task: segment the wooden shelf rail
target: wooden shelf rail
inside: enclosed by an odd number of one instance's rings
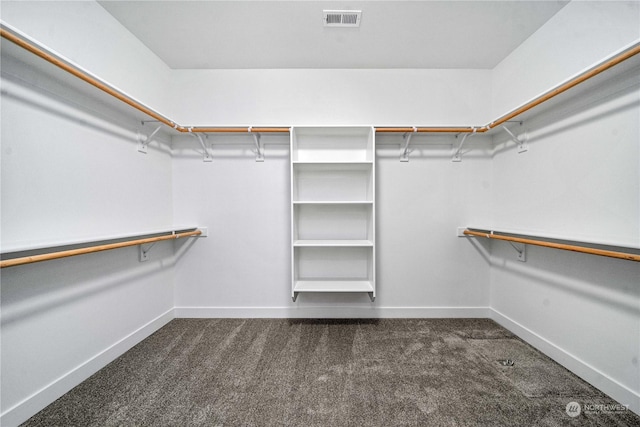
[[[608,250],[594,248],[577,244],[571,244],[559,243],[543,240],[534,236],[520,237],[516,237],[511,235],[501,234],[497,234],[493,231],[488,231],[472,229],[466,229],[462,233],[467,236],[480,237],[511,242],[538,246],[589,254],[609,257],[627,260],[640,262],[640,254],[627,253],[623,252]]]
[[[4,260],[0,260],[0,268],[10,267],[39,262],[92,253],[121,248],[153,243],[168,240],[172,240],[189,237],[195,237],[202,234],[202,230],[194,230],[153,237],[129,240],[121,242],[106,244],[101,244],[75,249],[47,253]]]
[[[196,126],[192,127],[180,125],[123,93],[72,64],[41,47],[7,26],[3,23],[0,27],[0,36],[6,39],[91,85],[160,122],[182,133],[290,133],[290,127],[226,127]],[[484,126],[440,127],[376,127],[374,131],[382,133],[406,133],[410,132],[431,133],[484,133],[551,99],[556,96],[603,72],[640,53],[640,43],[636,43],[630,47],[573,78],[546,92],[522,106],[515,109]]]

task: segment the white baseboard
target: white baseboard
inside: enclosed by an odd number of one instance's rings
[[[629,409],[640,415],[640,394],[619,383],[614,379],[549,341],[517,322],[496,310],[492,308],[490,311],[490,318],[534,347],[587,382],[619,402],[624,405],[629,405]]]
[[[174,318],[174,310],[170,309],[114,344],[30,396],[7,410],[0,415],[0,425],[7,427],[17,426],[31,417],[79,384],[156,331],[165,325]]]
[[[298,306],[294,307],[175,307],[175,318],[488,318],[490,314],[490,307],[376,307],[332,306]]]

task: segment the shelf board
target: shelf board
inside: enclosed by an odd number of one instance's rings
[[[294,292],[375,292],[371,281],[365,280],[328,280],[296,280],[294,287]]]
[[[373,201],[357,201],[350,200],[346,201],[295,201],[291,202],[295,205],[298,204],[313,204],[320,205],[318,204],[333,205],[343,205],[366,204],[373,204]]]
[[[294,247],[373,247],[373,242],[370,240],[340,240],[335,239],[331,240],[296,240],[292,243]]]
[[[115,234],[97,234],[90,237],[86,236],[74,238],[69,238],[45,241],[30,241],[8,242],[2,242],[1,253],[2,255],[11,253],[36,251],[53,248],[72,246],[80,246],[102,242],[103,243],[138,238],[144,238],[174,232],[188,231],[197,229],[197,226],[175,226],[163,228],[150,229],[139,232],[134,232]]]
[[[352,161],[346,160],[344,161],[292,161],[293,165],[347,165],[373,165],[373,161],[369,160],[363,161]]]

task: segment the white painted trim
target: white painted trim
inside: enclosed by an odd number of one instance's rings
[[[490,318],[534,347],[590,384],[624,405],[628,404],[630,410],[640,415],[640,394],[630,389],[596,368],[587,363],[507,316],[492,308],[490,310]]]
[[[325,306],[294,306],[290,307],[175,307],[175,318],[489,318],[491,309],[488,307],[383,307]]]
[[[175,318],[174,309],[172,308],[131,333],[62,376],[4,412],[0,416],[0,425],[7,427],[17,426],[25,421],[98,371]]]

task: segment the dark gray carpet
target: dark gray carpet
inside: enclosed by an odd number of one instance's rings
[[[595,411],[593,406],[617,403],[561,367],[490,320],[482,319],[304,320],[267,319],[176,319],[26,422],[25,426],[431,426],[640,426],[640,417],[629,411]],[[564,410],[571,400],[591,409],[572,419]],[[503,366],[498,359],[513,359],[513,366]]]

